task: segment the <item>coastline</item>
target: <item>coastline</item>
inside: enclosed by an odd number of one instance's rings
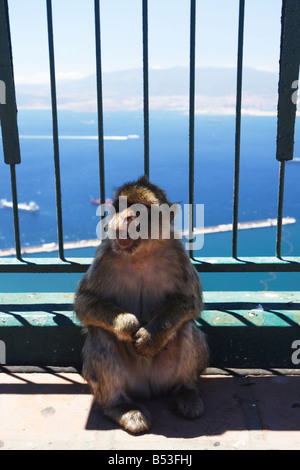
[[[238,230],[245,230],[250,229],[263,228],[277,226],[277,219],[268,218],[270,219],[258,220],[259,221],[242,222],[238,223]],[[231,222],[228,224],[220,224],[220,225],[201,228],[197,228],[193,231],[195,235],[204,234],[226,232],[231,231],[233,226]],[[295,224],[297,220],[293,217],[284,217],[282,220],[282,225]],[[185,231],[184,230],[183,235],[185,235],[189,232]]]
[[[21,249],[21,254],[48,253],[58,251],[59,249],[58,243],[52,242],[51,243],[47,243],[39,245],[27,246],[23,246]],[[96,247],[100,244],[100,239],[91,239],[89,240],[84,240],[69,242],[64,242],[64,249],[68,250],[69,249]],[[0,250],[0,257],[15,256],[15,248],[9,248],[7,249]]]
[[[50,243],[45,243],[40,245],[26,246],[22,247],[21,252],[23,254],[48,253],[58,251],[59,248],[57,243],[52,242]],[[246,222],[240,222],[238,225],[238,230],[246,230],[260,228],[272,227],[277,226],[277,219],[270,218],[262,220]],[[101,243],[100,239],[94,239],[82,240],[64,243],[64,250],[82,248],[96,247]],[[194,235],[227,232],[232,231],[232,223],[228,224],[220,224],[220,225],[194,229]],[[0,257],[15,256],[15,248],[9,248],[7,249],[0,249]],[[292,217],[284,217],[282,220],[282,225],[292,224],[296,223],[296,219]],[[182,231],[183,236],[187,235],[188,231]]]

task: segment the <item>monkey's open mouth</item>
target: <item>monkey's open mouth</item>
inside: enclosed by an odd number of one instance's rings
[[[139,247],[141,239],[133,239],[129,237],[125,238],[121,238],[117,236],[112,245],[114,250],[115,251],[120,253],[121,252],[128,254],[132,254]]]

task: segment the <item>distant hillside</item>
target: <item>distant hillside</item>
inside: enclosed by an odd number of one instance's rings
[[[196,69],[196,111],[212,113],[234,113],[235,108],[236,68],[205,67]],[[150,69],[149,77],[150,108],[155,109],[188,111],[189,101],[189,69],[184,67],[177,67],[168,69]],[[133,110],[142,108],[142,92],[143,88],[142,75],[142,70],[138,69],[124,71],[103,73],[103,89],[104,109],[108,111],[113,110]],[[245,67],[243,74],[243,112],[250,114],[272,114],[276,112],[277,98],[278,74]],[[94,75],[83,79],[58,81],[57,86],[58,107],[62,109],[69,109],[81,111],[96,111],[96,79]],[[17,90],[18,108],[50,108],[50,97],[49,86],[43,85],[18,85]]]

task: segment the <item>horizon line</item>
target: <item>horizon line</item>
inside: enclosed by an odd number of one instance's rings
[[[34,76],[18,75],[15,76],[15,83],[17,86],[26,85],[48,85],[50,82],[50,76],[48,72],[44,72],[36,75],[34,80]],[[91,77],[96,77],[96,71],[91,71],[87,74],[82,75],[77,72],[67,72],[57,73],[56,78],[56,82],[71,82],[84,80]],[[278,69],[274,67],[264,66],[244,65],[242,69],[251,69],[262,72],[273,74],[279,74],[279,64]],[[196,64],[195,69],[215,69],[236,70],[237,66],[233,64],[231,65],[202,65]],[[149,71],[166,71],[174,69],[189,69],[189,64],[185,65],[175,65],[167,67],[156,65],[149,67]],[[102,74],[121,73],[133,71],[143,71],[143,66],[128,68],[102,71]]]

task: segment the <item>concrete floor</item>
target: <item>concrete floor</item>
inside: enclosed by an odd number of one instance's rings
[[[205,375],[201,381],[202,394],[205,405],[205,413],[202,417],[193,421],[184,419],[173,414],[169,397],[141,400],[151,412],[153,422],[151,430],[146,434],[134,436],[125,432],[94,408],[89,390],[81,376],[76,373],[37,373],[1,372],[0,377],[0,449],[86,449],[125,450],[190,450],[213,449],[217,450],[270,449],[300,449],[300,375],[251,376],[239,377],[229,375]]]

